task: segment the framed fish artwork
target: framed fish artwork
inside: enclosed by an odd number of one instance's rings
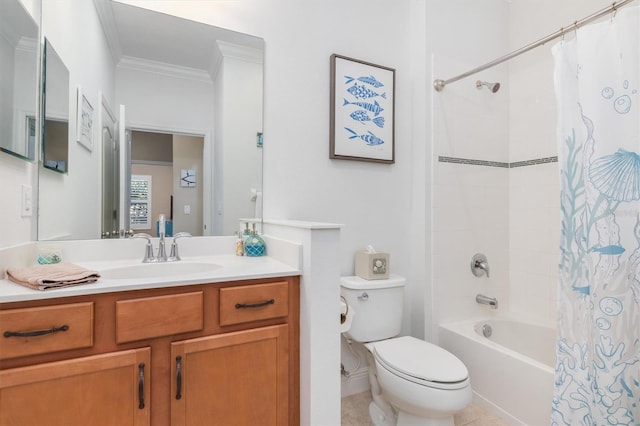
[[[339,55],[333,54],[331,58],[330,123],[330,158],[387,163],[395,163],[394,129],[395,121],[395,69]]]

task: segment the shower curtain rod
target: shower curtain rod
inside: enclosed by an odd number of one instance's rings
[[[445,86],[449,84],[494,66],[511,59],[564,35],[567,31],[576,30],[580,27],[612,12],[615,13],[620,8],[635,0],[622,0],[613,3],[609,6],[585,18],[576,21],[572,24],[557,31],[530,44],[501,57],[464,73],[446,80],[436,79],[433,84],[435,90],[439,92],[443,90]]]

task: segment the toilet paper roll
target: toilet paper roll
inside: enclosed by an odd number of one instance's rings
[[[340,332],[343,333],[349,330],[355,314],[355,311],[351,305],[347,305],[344,301],[340,300],[341,308],[340,314],[341,312],[340,319],[341,322],[340,327]]]

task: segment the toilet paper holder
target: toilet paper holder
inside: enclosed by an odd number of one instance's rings
[[[340,296],[341,299],[344,303],[346,307],[345,309],[346,309],[344,313],[341,312],[340,315],[340,324],[344,324],[347,318],[347,315],[349,311],[349,306],[346,300],[343,296]]]

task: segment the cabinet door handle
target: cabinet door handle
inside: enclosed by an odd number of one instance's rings
[[[182,357],[177,355],[176,360],[176,385],[177,389],[176,394],[176,400],[180,400],[182,396],[181,392],[182,384]]]
[[[235,306],[236,309],[249,308],[256,308],[266,306],[275,303],[275,299],[270,299],[265,301],[257,303],[251,304],[246,304],[236,303]]]
[[[5,338],[14,337],[33,337],[45,335],[60,332],[64,332],[69,329],[69,325],[64,325],[57,327],[53,327],[49,329],[29,331],[24,332],[18,331],[15,332],[11,331],[6,331],[2,334]]]
[[[138,366],[139,370],[138,385],[138,394],[139,404],[138,408],[140,409],[144,409],[145,405],[144,400],[144,370],[145,364],[141,362]]]

